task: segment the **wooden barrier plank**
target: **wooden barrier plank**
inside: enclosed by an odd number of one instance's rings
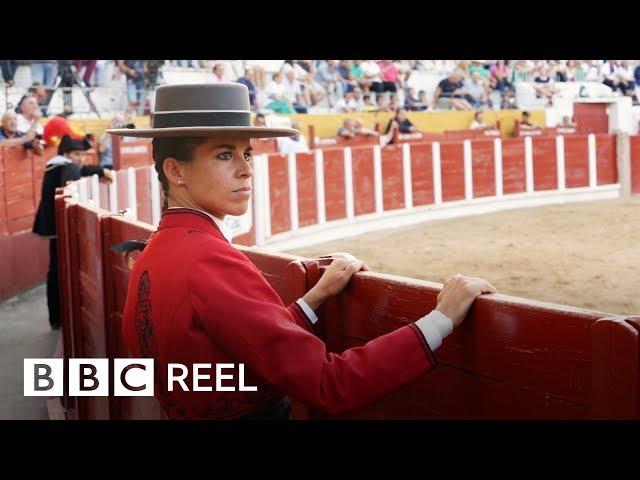
[[[411,175],[412,183],[413,205],[418,206],[432,204],[434,203],[433,183],[432,143],[411,144]]]
[[[472,174],[473,198],[489,196],[494,196],[496,192],[495,187],[495,172],[494,149],[494,144],[493,140],[475,140],[471,142],[472,156]]]
[[[557,175],[556,142],[555,137],[532,137],[534,188],[535,191],[554,190],[558,189]]]
[[[76,355],[81,358],[107,358],[106,342],[103,273],[102,222],[103,215],[93,208],[83,205],[78,205],[74,210],[75,217],[72,221],[71,240],[70,248],[77,250],[77,268],[71,274],[75,281],[74,298],[74,328],[78,335]],[[78,397],[80,419],[109,419],[109,406],[108,397]]]
[[[296,176],[298,205],[298,217],[299,227],[313,225],[318,222],[318,216],[316,202],[316,188],[315,163],[315,157],[314,153],[296,153],[296,160],[297,172]]]
[[[402,145],[390,145],[381,149],[382,179],[383,201],[383,211],[400,209],[405,207],[404,198],[403,164],[402,155]]]
[[[352,158],[354,206],[354,214],[357,215],[369,214],[375,212],[375,201],[374,168],[373,163],[374,161],[373,148],[369,147],[354,147],[352,150]]]
[[[505,194],[526,192],[525,165],[524,139],[503,139],[502,143],[503,183],[503,193]]]
[[[575,136],[569,136],[564,138],[565,152],[565,168],[566,188],[585,187],[589,185],[589,178],[588,145],[587,135],[579,135]]]
[[[597,184],[600,185],[614,184],[618,182],[617,157],[616,135],[610,134],[596,134],[596,154],[597,176]]]
[[[634,135],[630,136],[631,176],[631,189],[633,193],[640,193],[640,135]]]
[[[637,419],[640,415],[640,317],[634,317],[626,320],[614,318],[605,318],[596,322],[592,330],[593,354],[593,397],[592,414],[593,418],[612,419]]]
[[[457,142],[445,142],[441,143],[441,163],[442,185],[442,198],[444,202],[465,199],[465,193],[464,170],[463,141]]]
[[[346,218],[346,208],[344,178],[344,161],[342,148],[333,148],[323,150],[325,194],[326,221],[341,219]]]
[[[286,155],[277,154],[269,155],[269,194],[271,222],[271,235],[287,231],[291,229],[290,209],[290,201],[288,177],[288,159]]]

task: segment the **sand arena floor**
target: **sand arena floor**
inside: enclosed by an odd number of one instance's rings
[[[372,270],[439,282],[458,272],[465,275],[484,277],[493,283],[500,293],[549,302],[627,315],[640,314],[640,197],[629,199],[567,204],[514,210],[469,217],[434,221],[418,225],[376,232],[289,251],[295,254],[311,257],[336,251],[349,252],[366,261]]]

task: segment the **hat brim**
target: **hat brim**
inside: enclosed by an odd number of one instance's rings
[[[270,138],[295,136],[301,134],[298,130],[287,128],[280,128],[258,127],[249,126],[245,127],[231,126],[218,126],[216,127],[181,127],[163,128],[131,129],[107,129],[106,133],[120,136],[146,138],[181,137],[211,137],[223,135],[234,135],[232,134],[247,136],[251,138]]]

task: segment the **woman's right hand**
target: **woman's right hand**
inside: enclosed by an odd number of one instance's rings
[[[436,309],[451,319],[455,328],[461,324],[474,300],[481,294],[497,292],[496,288],[489,282],[481,278],[464,276],[458,273],[445,282],[443,288],[437,298],[437,304]]]

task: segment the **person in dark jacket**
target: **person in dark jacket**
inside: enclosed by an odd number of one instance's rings
[[[65,135],[60,142],[58,149],[58,155],[50,159],[46,164],[42,187],[41,200],[36,214],[32,232],[50,240],[50,261],[47,279],[47,297],[49,312],[49,321],[52,329],[59,329],[61,325],[61,318],[58,279],[57,244],[57,235],[55,215],[55,193],[57,188],[64,187],[67,182],[78,180],[82,177],[97,174],[104,182],[111,183],[114,174],[109,170],[96,166],[82,165],[86,152],[92,147],[86,138],[78,139]]]

